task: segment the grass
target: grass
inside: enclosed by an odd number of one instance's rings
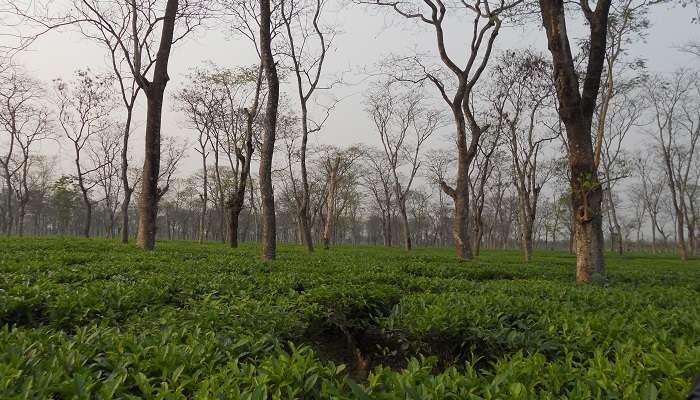
[[[419,249],[413,252],[372,247],[344,247],[308,254],[296,246],[281,246],[277,262],[260,262],[257,247],[247,244],[235,252],[218,243],[160,242],[153,253],[101,239],[48,238],[34,239],[1,238],[0,243],[0,391],[1,399],[269,399],[563,399],[682,399],[688,393],[693,376],[700,371],[700,260],[682,263],[672,255],[628,254],[622,256],[608,255],[608,280],[589,285],[574,284],[574,257],[560,252],[536,252],[533,263],[523,264],[517,251],[486,252],[474,262],[457,262],[448,249]]]

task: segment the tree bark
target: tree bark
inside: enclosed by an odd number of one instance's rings
[[[238,247],[238,234],[239,218],[241,210],[241,207],[238,207],[236,203],[228,207],[228,230],[229,246],[234,249]]]
[[[337,174],[340,162],[340,156],[337,157],[331,166],[329,173],[329,181],[327,197],[327,206],[326,204],[327,214],[324,229],[322,236],[323,246],[325,250],[329,250],[332,236],[335,210],[335,197],[337,186]]]
[[[201,245],[204,240],[204,235],[206,223],[208,200],[208,196],[205,194],[201,196],[202,204],[200,212],[200,216],[198,228],[198,241]],[[206,178],[205,181],[205,187],[206,185]],[[205,188],[205,193],[207,189]]]
[[[121,236],[121,242],[127,244],[129,240],[129,208],[133,192],[133,188],[129,185],[128,174],[128,144],[130,133],[131,124],[133,112],[133,99],[131,105],[127,107],[127,113],[124,130],[123,139],[123,146],[121,150],[121,178],[124,196],[121,206],[122,227]]]
[[[264,130],[259,168],[259,174],[263,221],[263,236],[262,257],[266,260],[272,260],[276,258],[276,226],[274,193],[272,183],[272,164],[274,152],[279,96],[279,80],[271,46],[271,17],[270,0],[260,0],[260,46],[261,62],[265,75],[267,86],[267,98],[263,130]]]
[[[617,238],[616,246],[614,250],[618,252],[619,255],[622,255],[624,251],[624,246],[623,241],[622,230],[618,220],[616,209],[612,195],[612,188],[608,187],[607,191],[609,203],[609,208],[614,231]]]
[[[567,32],[564,0],[540,0],[541,13],[547,36],[549,49],[553,59],[556,92],[559,102],[559,114],[566,128],[574,220],[574,232],[577,261],[576,278],[578,282],[587,282],[595,274],[604,274],[602,218],[602,189],[598,179],[598,173],[594,160],[594,154],[591,136],[592,119],[601,79],[606,47],[607,23],[610,4],[610,0],[601,0],[596,3],[595,11],[590,9],[587,3],[581,3],[581,8],[588,21],[590,32],[590,44],[587,69],[582,92],[579,92],[579,80],[576,71]]]
[[[460,259],[473,259],[469,223],[469,187],[468,176],[469,166],[474,157],[478,144],[481,131],[477,126],[472,126],[472,136],[471,145],[467,147],[465,117],[462,107],[462,100],[465,96],[466,82],[461,81],[455,97],[458,101],[450,102],[457,131],[457,147],[458,151],[456,184],[454,188],[450,187],[446,182],[440,181],[441,189],[454,200],[454,215],[452,227],[452,231],[455,244],[456,256]]]
[[[19,205],[17,227],[17,233],[19,237],[23,237],[24,231],[24,221],[26,213],[26,202],[20,200]]]
[[[158,184],[160,170],[161,136],[161,123],[164,94],[169,77],[167,68],[174,35],[174,29],[178,8],[178,0],[168,0],[166,6],[163,22],[162,33],[154,69],[152,82],[147,81],[144,76],[139,76],[137,80],[147,97],[147,111],[145,137],[145,155],[141,181],[142,189],[139,204],[139,218],[137,240],[137,245],[145,250],[153,250],[155,245],[157,222],[157,209],[160,196]]]
[[[388,213],[382,213],[384,214],[382,218],[383,228],[383,243],[385,247],[391,247],[392,243],[392,236],[390,216]]]
[[[3,165],[4,169],[5,169],[4,174],[6,190],[5,205],[4,216],[5,228],[5,232],[8,236],[12,234],[13,222],[14,217],[12,207],[13,207],[12,194],[12,180],[11,176],[9,172],[9,165]]]
[[[458,182],[455,189],[454,202],[455,209],[453,225],[453,234],[455,242],[456,254],[459,259],[472,259],[473,257],[471,246],[471,238],[469,234],[469,229],[468,225],[469,217],[469,188],[467,182],[459,182],[463,180],[466,181],[466,178],[461,178],[467,174],[467,168],[463,167],[464,163],[460,160],[458,171]],[[458,158],[463,158],[461,153]]]
[[[405,249],[410,251],[412,248],[412,243],[410,231],[410,227],[406,209],[405,200],[399,205],[400,217],[401,215],[403,233],[404,239],[404,245]]]
[[[92,213],[92,204],[88,198],[84,195],[83,198],[85,203],[86,209],[86,217],[84,222],[83,231],[83,236],[87,238],[91,237],[90,236],[91,227]]]
[[[145,145],[145,157],[142,174],[142,189],[139,204],[139,223],[137,237],[137,245],[145,250],[153,250],[155,245],[157,217],[158,189],[158,181],[160,169],[160,155],[162,103],[165,85],[156,93],[147,92],[147,115]]]

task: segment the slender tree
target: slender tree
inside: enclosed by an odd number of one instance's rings
[[[123,138],[123,131],[111,128],[107,128],[104,133],[98,136],[97,139],[89,149],[89,158],[92,165],[97,167],[94,174],[94,179],[96,186],[99,190],[101,199],[99,199],[104,212],[104,226],[107,237],[113,238],[115,234],[116,216],[122,194],[122,188],[120,179],[121,171],[119,160],[119,156],[122,152]]]
[[[83,228],[83,235],[88,238],[91,232],[92,212],[95,201],[91,196],[91,192],[98,182],[94,176],[99,169],[104,166],[100,163],[105,160],[96,159],[98,164],[93,164],[89,162],[87,153],[94,144],[95,138],[107,134],[108,127],[111,122],[108,117],[111,106],[112,89],[109,84],[106,76],[95,75],[88,70],[78,70],[74,81],[66,82],[60,79],[55,80],[58,114],[57,118],[66,139],[70,142],[74,154],[75,179],[80,190],[86,213]]]
[[[0,123],[3,133],[1,137],[6,147],[0,157],[0,164],[6,189],[3,212],[0,212],[0,221],[4,227],[7,234],[11,234],[16,219],[16,234],[23,236],[26,208],[31,196],[28,185],[31,163],[34,157],[33,150],[39,142],[52,138],[47,108],[42,103],[43,92],[40,82],[30,77],[20,67],[11,67],[4,70],[0,76]],[[17,199],[17,216],[14,211],[13,196]]]
[[[262,255],[264,260],[272,260],[276,258],[276,228],[274,192],[272,178],[272,172],[277,122],[279,97],[279,80],[276,63],[274,59],[272,47],[272,23],[272,12],[270,0],[260,0],[260,23],[259,38],[261,65],[265,75],[267,99],[264,113],[263,128],[263,134],[260,154],[259,175],[260,192],[262,203],[263,225],[263,244]]]
[[[551,178],[551,170],[541,159],[546,145],[558,136],[542,128],[541,122],[546,118],[553,99],[552,89],[550,84],[551,66],[543,57],[534,52],[527,50],[521,53],[509,52],[500,58],[495,70],[495,78],[498,83],[498,96],[504,99],[505,129],[512,162],[513,182],[518,198],[518,216],[520,228],[520,239],[523,255],[526,261],[530,261],[532,257],[534,232],[538,203],[542,187]]]
[[[481,136],[486,127],[479,124],[475,116],[472,99],[473,89],[481,77],[489,61],[495,40],[500,31],[503,20],[508,18],[522,4],[521,0],[500,1],[478,0],[473,3],[461,2],[447,4],[440,0],[429,0],[421,2],[401,2],[378,0],[359,0],[360,3],[390,8],[403,18],[428,25],[433,32],[438,54],[443,67],[447,69],[448,82],[442,78],[442,73],[429,68],[422,63],[419,56],[407,58],[410,64],[407,74],[399,73],[397,78],[414,82],[427,80],[433,83],[450,110],[456,133],[457,164],[456,183],[454,188],[442,180],[441,187],[454,201],[453,234],[457,257],[463,259],[473,259],[469,226],[469,192],[468,173],[469,167],[476,154]],[[462,46],[455,48],[462,49],[462,54],[458,57],[466,60],[460,65],[457,57],[448,50],[445,38],[445,16],[464,13],[474,15],[467,34],[469,38]],[[396,62],[392,62],[392,69],[396,69]]]
[[[310,252],[314,251],[309,213],[310,199],[309,181],[307,167],[307,151],[309,135],[319,131],[328,117],[332,106],[326,107],[325,117],[318,121],[311,119],[309,113],[309,102],[319,89],[327,89],[331,86],[319,86],[328,51],[331,47],[335,34],[331,28],[321,26],[321,20],[326,8],[326,0],[313,0],[309,1],[297,0],[282,0],[280,3],[282,19],[285,27],[287,46],[286,52],[291,64],[291,70],[294,74],[301,115],[301,140],[299,152],[301,187],[292,186],[303,243]]]
[[[441,116],[439,112],[429,109],[424,105],[425,99],[423,94],[416,89],[400,92],[391,81],[378,82],[366,97],[366,108],[374,123],[381,140],[383,150],[392,179],[393,190],[400,216],[405,250],[412,250],[412,245],[407,206],[407,200],[413,184],[421,165],[421,150],[430,136],[437,130],[441,122]],[[408,170],[404,179],[401,175],[403,166]]]

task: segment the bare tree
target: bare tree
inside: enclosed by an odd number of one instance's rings
[[[620,254],[624,252],[622,236],[622,229],[619,219],[619,214],[615,199],[614,190],[617,183],[631,174],[628,162],[628,155],[624,148],[624,141],[630,131],[634,128],[642,125],[642,115],[646,107],[646,102],[637,87],[637,80],[619,83],[616,91],[607,102],[606,119],[604,128],[605,134],[600,136],[601,144],[599,167],[603,177],[604,197],[611,233],[611,240],[615,246],[615,250]]]
[[[604,239],[602,229],[602,190],[598,177],[591,135],[592,121],[600,86],[607,46],[607,36],[608,18],[611,0],[598,0],[593,10],[588,2],[582,2],[578,5],[588,24],[589,34],[587,39],[589,44],[586,70],[581,90],[567,31],[567,21],[565,13],[565,2],[561,0],[540,0],[540,9],[547,36],[549,49],[552,56],[556,91],[559,104],[558,109],[559,115],[566,129],[568,158],[569,162],[572,203],[574,211],[574,228],[577,262],[576,280],[580,282],[588,282],[593,274],[604,274]]]
[[[320,131],[329,114],[332,106],[326,107],[324,117],[319,121],[314,121],[310,118],[308,106],[316,91],[320,89],[326,89],[331,86],[321,87],[319,84],[327,54],[332,45],[335,33],[327,27],[322,27],[320,20],[325,11],[326,5],[326,0],[281,0],[280,4],[282,17],[286,31],[287,48],[286,53],[292,64],[291,69],[294,74],[297,92],[301,113],[301,141],[299,150],[301,186],[298,190],[296,185],[292,185],[302,237],[302,242],[311,253],[314,249],[312,237],[309,210],[309,186],[307,166],[308,135]]]
[[[13,196],[17,198],[18,205],[16,233],[22,237],[24,229],[24,220],[27,205],[30,200],[30,193],[28,183],[32,159],[34,158],[33,149],[39,142],[52,137],[49,124],[48,111],[41,101],[43,90],[40,82],[30,77],[18,67],[11,67],[4,71],[0,78],[0,123],[4,132],[3,137],[7,148],[0,158],[0,164],[6,188],[6,194],[4,212],[0,214],[2,224],[5,228],[7,234],[11,234],[15,217],[13,209]]]
[[[638,186],[634,187],[633,191],[639,195],[643,201],[643,205],[649,216],[651,224],[652,244],[652,252],[657,252],[657,241],[656,236],[657,232],[661,235],[664,242],[668,240],[668,235],[665,231],[665,227],[661,217],[662,199],[664,195],[664,189],[667,185],[664,167],[660,170],[651,164],[656,155],[650,153],[646,154],[641,154],[634,157],[633,165],[638,174],[639,180]]]
[[[382,226],[382,233],[384,246],[390,247],[392,244],[392,217],[394,214],[395,201],[394,196],[395,192],[392,188],[392,182],[391,169],[383,152],[378,149],[371,148],[362,150],[362,157],[364,166],[360,175],[360,180],[362,184],[371,194],[375,204],[380,213]]]
[[[87,162],[85,153],[93,145],[92,141],[97,137],[105,135],[110,122],[108,118],[109,114],[112,90],[108,82],[108,77],[96,75],[87,70],[78,70],[73,82],[66,82],[60,79],[55,80],[55,84],[58,112],[58,122],[61,127],[73,150],[76,181],[81,193],[86,213],[84,223],[83,234],[86,238],[90,236],[94,200],[90,196],[92,190],[97,184],[94,174],[103,166]]]
[[[501,143],[501,129],[492,129],[493,135],[489,135],[486,131],[476,155],[470,167],[469,182],[471,192],[473,197],[471,203],[472,252],[476,257],[480,254],[484,232],[484,221],[483,214],[486,203],[487,191],[487,183],[492,177],[494,170],[499,166],[499,162],[503,160],[502,154],[499,150]]]
[[[378,82],[366,97],[366,109],[371,116],[381,140],[382,146],[393,181],[392,185],[402,224],[404,247],[410,251],[412,247],[407,207],[407,198],[421,164],[421,149],[429,137],[434,133],[441,123],[441,116],[439,112],[429,109],[424,105],[425,99],[423,94],[416,89],[401,92],[395,88],[396,84],[390,81]],[[405,178],[401,178],[401,170],[405,166],[407,170]]]
[[[200,244],[204,241],[204,234],[207,215],[209,184],[208,161],[209,155],[213,147],[218,156],[218,145],[215,141],[213,132],[217,130],[215,126],[220,110],[219,99],[214,92],[213,87],[209,83],[205,72],[195,70],[188,76],[190,83],[175,94],[177,109],[186,115],[189,126],[197,132],[197,145],[195,149],[201,158],[201,190],[199,195],[201,202],[201,208],[198,231],[198,240]]]
[[[334,222],[338,212],[343,210],[345,206],[336,207],[337,201],[337,194],[339,185],[345,177],[361,154],[358,148],[353,146],[346,149],[339,149],[331,146],[324,149],[324,154],[322,160],[327,176],[326,213],[322,235],[323,248],[329,250],[333,231]]]
[[[607,39],[606,44],[603,76],[605,78],[601,85],[600,94],[600,106],[596,115],[597,119],[594,154],[596,167],[600,165],[602,148],[603,147],[609,108],[614,97],[625,90],[625,86],[629,86],[629,82],[625,82],[625,73],[634,68],[644,64],[639,60],[630,61],[626,60],[628,47],[636,41],[643,39],[649,24],[646,15],[649,4],[648,0],[623,0],[622,2],[611,2],[607,24]],[[622,86],[621,90],[618,90],[618,86]]]
[[[123,136],[123,131],[108,128],[101,134],[97,138],[96,142],[89,147],[89,156],[91,164],[97,167],[94,174],[94,180],[97,186],[100,190],[101,200],[105,214],[104,227],[108,237],[113,238],[115,233],[115,223],[117,210],[120,204],[119,200],[122,193],[122,188],[120,180],[121,168],[119,161],[119,156],[122,152]]]
[[[455,206],[455,213],[453,221],[453,232],[457,257],[464,259],[472,259],[471,239],[469,229],[469,192],[468,173],[469,167],[476,154],[480,137],[485,128],[477,123],[471,100],[473,89],[481,77],[490,57],[494,42],[500,31],[502,22],[506,18],[521,4],[521,0],[501,1],[478,0],[473,3],[457,2],[447,4],[440,0],[430,0],[419,2],[408,1],[358,0],[362,3],[391,8],[399,15],[411,21],[427,24],[434,33],[437,50],[443,67],[447,69],[449,78],[442,79],[442,71],[423,65],[418,56],[410,59],[414,64],[408,76],[399,76],[400,79],[415,81],[429,81],[433,83],[450,109],[454,121],[456,133],[457,163],[456,184],[453,188],[443,181],[440,187],[453,199]],[[467,13],[474,16],[467,34],[469,38],[461,48],[463,52],[460,57],[467,60],[461,66],[455,61],[456,57],[448,52],[445,40],[445,16],[449,15]],[[468,142],[467,132],[471,134]],[[415,70],[420,72],[416,77]]]
[[[698,78],[696,73],[685,70],[679,70],[667,79],[659,75],[654,76],[645,82],[646,92],[650,100],[654,122],[654,134],[665,171],[672,204],[675,213],[676,235],[676,242],[679,254],[682,260],[687,260],[688,256],[691,251],[686,240],[685,225],[693,220],[688,217],[689,211],[687,201],[689,185],[700,138],[700,92],[696,86]],[[691,243],[690,248],[694,247],[694,228],[688,232]]]
[[[226,74],[221,78],[220,82],[225,93],[225,98],[228,102],[227,122],[224,122],[226,138],[226,152],[231,170],[238,174],[234,179],[234,184],[228,197],[227,202],[229,213],[228,221],[229,243],[232,248],[236,248],[238,244],[238,233],[239,217],[244,205],[247,184],[250,176],[250,171],[254,148],[254,141],[258,125],[258,119],[262,94],[262,67],[258,66],[250,69],[240,71],[236,74]],[[239,122],[241,111],[245,118],[245,127],[241,130]],[[243,105],[235,106],[236,101]]]
[[[496,98],[501,97],[505,103],[501,112],[505,113],[505,124],[512,163],[513,181],[518,197],[518,214],[520,225],[521,247],[525,261],[530,261],[532,257],[534,227],[537,216],[537,208],[542,186],[551,178],[551,170],[541,159],[543,150],[547,143],[557,138],[557,135],[542,129],[541,122],[547,118],[553,98],[551,83],[551,66],[543,57],[532,51],[526,50],[521,53],[507,52],[499,61],[494,72],[498,89]]]
[[[195,69],[189,76],[190,83],[178,91],[175,97],[179,107],[187,116],[189,125],[198,132],[198,146],[196,150],[202,158],[202,211],[200,217],[200,242],[204,237],[204,229],[209,190],[212,189],[212,195],[219,210],[219,227],[221,239],[224,240],[228,232],[230,246],[235,248],[238,244],[238,219],[244,203],[246,189],[254,147],[255,131],[258,125],[257,118],[261,95],[262,73],[259,67],[232,69],[224,69],[213,64],[206,67]],[[213,155],[213,172],[207,165],[210,153]],[[215,183],[211,189],[209,183],[210,174]],[[224,166],[227,162],[229,170]],[[227,219],[226,210],[228,210],[228,224]]]
[[[157,193],[158,200],[167,194],[174,179],[175,174],[181,162],[185,157],[185,153],[187,146],[186,142],[173,137],[164,137],[162,141],[162,145],[164,157],[162,157],[159,168],[160,173],[158,179],[162,184]]]
[[[22,38],[22,47],[46,32],[65,27],[75,27],[87,37],[106,45],[112,58],[112,66],[121,84],[128,119],[137,94],[135,89],[128,90],[119,74],[121,70],[117,63],[125,63],[135,82],[147,98],[144,165],[142,171],[142,187],[139,205],[139,218],[137,244],[147,250],[152,250],[155,244],[159,172],[161,151],[161,119],[165,88],[169,79],[168,64],[172,46],[199,25],[205,15],[204,3],[193,1],[165,0],[161,1],[143,0],[130,0],[126,2],[106,2],[90,0],[72,0],[67,10],[54,10],[50,1],[45,4],[37,1],[28,8],[20,2],[10,1],[9,5],[14,12],[31,24],[38,27],[39,31]],[[122,169],[122,176],[127,194],[129,183],[124,180],[126,169]],[[124,135],[125,145],[123,149],[127,149],[128,135]],[[130,119],[125,126],[125,132],[129,129]]]
[[[485,94],[478,93],[477,97],[483,98],[488,105],[487,111],[480,117],[488,121],[489,129],[484,131],[472,163],[469,169],[469,184],[472,195],[471,209],[472,252],[476,257],[480,254],[484,232],[484,208],[486,204],[488,182],[504,157],[500,149],[502,145],[502,138],[506,123],[507,115],[505,108],[507,96],[503,95],[501,83],[491,80],[492,87],[486,87]]]

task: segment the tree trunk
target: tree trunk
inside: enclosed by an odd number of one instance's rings
[[[139,203],[139,218],[137,240],[137,245],[145,250],[153,250],[155,245],[157,222],[157,211],[160,195],[158,185],[160,166],[161,122],[164,94],[169,77],[167,69],[173,40],[175,21],[178,9],[178,0],[168,0],[166,5],[160,42],[155,65],[153,69],[153,81],[148,83],[144,77],[139,76],[137,80],[147,96],[147,110],[145,136],[145,154],[142,175],[142,190]]]
[[[252,136],[248,136],[246,158],[243,162],[243,165],[239,179],[237,190],[229,200],[227,204],[228,208],[228,234],[229,244],[231,248],[238,248],[238,233],[240,214],[243,209],[247,183],[247,178],[249,174],[250,166],[250,161],[252,157],[253,148],[252,147]],[[252,129],[252,125],[248,127]]]
[[[460,259],[473,259],[469,225],[469,184],[468,180],[469,166],[476,152],[480,135],[480,129],[471,119],[471,145],[467,147],[465,115],[462,109],[462,100],[453,102],[451,106],[454,120],[457,131],[457,141],[456,145],[458,152],[457,167],[457,180],[454,188],[449,187],[446,182],[440,181],[441,189],[453,199],[455,208],[452,228],[456,252],[456,256]],[[462,78],[459,83],[459,87],[455,99],[464,98],[466,87],[466,83]]]
[[[234,249],[238,247],[238,233],[239,219],[240,213],[242,208],[238,206],[237,202],[233,202],[228,209],[228,235],[229,243],[230,247]]]
[[[17,228],[17,232],[19,237],[22,237],[24,233],[24,221],[26,213],[26,202],[20,200],[19,205],[18,215]]]
[[[530,262],[532,258],[533,243],[532,243],[534,219],[529,213],[525,202],[530,202],[530,200],[526,193],[519,193],[520,212],[518,214],[520,225],[520,243],[523,256],[526,262]]]
[[[311,233],[311,227],[309,226],[308,209],[308,205],[303,205],[297,216],[299,223],[300,234],[302,243],[306,247],[307,251],[312,252],[314,251],[313,241]]]
[[[123,201],[121,205],[122,228],[121,235],[121,239],[122,243],[127,244],[129,239],[129,208],[131,197],[133,191],[127,190],[125,193]],[[128,186],[128,181],[126,181],[125,185]]]
[[[123,140],[123,146],[121,150],[121,178],[124,194],[124,198],[121,205],[122,225],[121,239],[122,243],[127,244],[129,239],[129,207],[133,190],[128,181],[128,144],[132,117],[133,107],[127,107],[127,116],[124,129]]]
[[[103,216],[105,217],[104,224],[105,232],[107,237],[111,239],[115,238],[114,237],[114,232],[115,214],[110,207],[106,211],[106,215]]]
[[[5,170],[5,184],[6,188],[5,207],[5,232],[8,236],[12,234],[13,222],[14,216],[12,210],[12,194],[11,177],[9,173]]]
[[[314,249],[309,216],[309,189],[307,165],[306,164],[308,140],[308,113],[305,98],[301,95],[302,121],[302,140],[300,152],[300,160],[302,187],[302,197],[299,205],[299,216],[302,240],[308,251],[313,253]]]
[[[577,260],[576,279],[580,282],[588,282],[592,275],[604,273],[602,218],[602,192],[595,163],[591,134],[592,120],[599,89],[605,55],[608,14],[611,0],[600,0],[596,3],[595,11],[588,9],[588,3],[579,4],[588,18],[590,34],[588,61],[582,92],[579,91],[579,78],[575,68],[566,27],[565,7],[563,0],[540,0],[541,14],[553,60],[556,92],[559,103],[559,115],[566,128],[574,220],[574,231]]]
[[[481,238],[483,234],[483,231],[481,222],[477,215],[473,220],[474,225],[472,229],[473,240],[472,241],[472,251],[474,256],[479,256],[481,248]]]
[[[578,282],[587,282],[594,274],[604,274],[604,261],[603,254],[605,245],[602,227],[602,200],[603,194],[593,162],[593,152],[590,134],[583,134],[591,130],[584,127],[573,125],[566,130],[569,138],[569,163],[571,170],[572,199],[574,218],[574,232],[577,261],[576,277]]]
[[[532,226],[528,224],[529,225],[525,227],[525,231],[521,234],[523,235],[522,240],[522,248],[524,256],[526,262],[530,262],[532,260],[533,244],[533,231]]]
[[[162,89],[156,92],[147,92],[147,115],[145,145],[145,157],[142,175],[142,189],[139,204],[139,223],[137,237],[137,245],[146,250],[153,250],[155,245],[158,195],[158,183],[160,167],[161,122],[163,99],[165,84]]]
[[[473,257],[468,225],[469,215],[469,199],[468,186],[465,184],[460,188],[458,183],[454,200],[455,208],[453,226],[453,234],[455,242],[456,254],[459,259],[472,259]]]
[[[695,248],[695,232],[694,219],[690,212],[686,201],[683,198],[682,204],[683,208],[684,222],[687,228],[687,250],[688,256],[693,256]],[[692,203],[691,206],[692,209]]]
[[[679,208],[677,208],[676,217],[676,243],[678,251],[682,261],[688,261],[688,252],[687,245],[685,240],[685,236],[684,221],[685,217],[683,211]]]
[[[405,201],[399,205],[399,209],[401,217],[404,241],[404,245],[405,249],[409,251],[412,250],[412,244],[410,232],[410,227],[406,208]]]
[[[84,200],[86,208],[86,217],[84,222],[83,235],[84,237],[89,238],[90,236],[91,227],[92,211],[92,204],[87,197],[86,198],[84,194]]]
[[[383,243],[385,247],[391,247],[392,241],[391,223],[389,213],[382,212]]]
[[[337,171],[341,160],[337,157],[329,173],[329,183],[327,197],[327,214],[322,238],[324,249],[329,250],[333,229],[333,223],[335,211],[335,194],[337,186]]]
[[[274,152],[279,96],[279,80],[271,46],[271,17],[270,0],[260,0],[260,45],[261,63],[264,70],[267,86],[267,99],[263,130],[264,130],[259,167],[259,174],[263,221],[263,242],[262,257],[266,260],[272,260],[276,258],[276,227],[274,193],[272,183],[272,164]]]
[[[458,143],[458,160],[457,181],[455,189],[446,193],[452,196],[454,201],[454,206],[453,235],[455,243],[456,254],[459,259],[471,259],[473,258],[469,228],[469,197],[468,172],[469,162],[466,147],[466,143]],[[465,132],[460,135],[459,141],[466,141]]]
[[[611,187],[608,186],[607,190],[608,198],[608,204],[613,227],[615,234],[617,237],[617,242],[615,247],[613,250],[618,252],[619,255],[622,255],[624,251],[624,247],[621,227],[618,220]]]
[[[200,212],[200,216],[198,228],[198,241],[201,245],[203,243],[204,239],[205,230],[207,213],[207,206],[208,200],[205,194],[202,198],[202,204]],[[206,188],[205,191],[206,194]]]

